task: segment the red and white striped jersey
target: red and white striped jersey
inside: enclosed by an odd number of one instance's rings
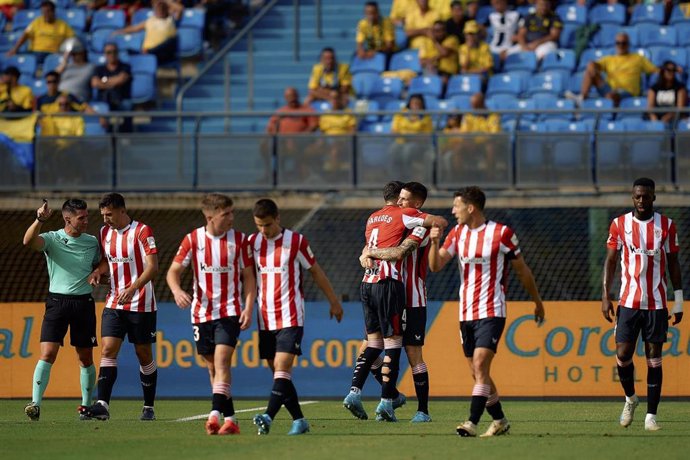
[[[417,237],[423,238],[417,250],[410,254],[404,261],[404,283],[406,290],[406,307],[426,307],[427,300],[426,293],[426,279],[428,267],[428,255],[430,247],[428,235],[429,231],[423,227],[418,227],[415,231]]]
[[[231,316],[240,316],[242,309],[242,270],[247,266],[251,266],[252,262],[246,258],[251,257],[252,253],[243,249],[247,242],[245,234],[233,229],[220,236],[214,236],[206,232],[206,227],[200,227],[185,236],[180,245],[176,255],[174,261],[186,267],[192,265],[194,277],[194,291],[191,309],[191,318],[193,325]]]
[[[611,224],[607,241],[607,248],[621,250],[621,288],[619,298],[619,304],[624,307],[636,309],[655,310],[666,308],[667,287],[666,280],[667,253],[674,253],[679,251],[679,244],[675,224],[667,217],[655,212],[652,218],[646,221],[640,221],[630,212],[614,219]]]
[[[381,209],[371,214],[367,220],[365,235],[367,248],[388,248],[397,247],[409,234],[409,230],[422,226],[427,214],[413,208],[401,208],[396,205],[387,205]],[[403,269],[404,261],[390,261],[376,260],[377,267],[372,269],[366,269],[362,282],[369,283],[375,283],[388,278],[403,281]],[[420,242],[423,240],[413,232],[412,236]]]
[[[456,225],[445,239],[443,247],[452,257],[457,255],[460,278],[459,303],[460,321],[469,321],[497,317],[506,317],[507,313],[505,299],[508,266],[506,256],[510,254],[519,255],[518,238],[508,226],[487,220],[480,228],[472,229],[465,225]]]
[[[151,228],[140,222],[133,220],[120,231],[104,225],[100,231],[100,240],[104,257],[108,260],[110,272],[110,290],[106,298],[106,308],[110,308],[136,312],[151,312],[156,311],[156,304],[153,286],[151,280],[134,293],[130,303],[121,305],[115,301],[120,292],[130,287],[134,281],[143,273],[146,267],[146,256],[157,253],[156,243]]]
[[[247,250],[252,252],[252,258],[256,269],[259,307],[258,312],[258,322],[260,330],[277,330],[289,327],[304,326],[304,299],[302,287],[302,269],[309,269],[317,262],[306,238],[302,235],[288,229],[284,229],[275,239],[267,239],[260,232],[250,235]]]

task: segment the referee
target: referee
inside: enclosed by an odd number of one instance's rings
[[[25,408],[25,412],[32,421],[39,421],[42,398],[48,384],[52,367],[69,326],[71,345],[75,347],[80,364],[80,380],[83,406],[90,405],[91,393],[95,383],[96,372],[93,363],[93,348],[97,346],[95,306],[89,278],[100,259],[99,245],[96,237],[84,233],[88,225],[87,203],[79,199],[69,199],[62,205],[63,229],[41,233],[41,228],[53,213],[46,200],[38,210],[36,220],[27,228],[22,244],[45,254],[50,283],[40,337],[40,358],[35,368],[33,379],[32,400]]]

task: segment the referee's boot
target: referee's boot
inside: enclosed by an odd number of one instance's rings
[[[24,410],[25,414],[29,417],[31,421],[39,421],[40,415],[40,406],[38,406],[35,402],[31,402],[26,405]]]

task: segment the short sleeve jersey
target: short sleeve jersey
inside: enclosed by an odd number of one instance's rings
[[[527,31],[526,40],[528,43],[547,36],[552,28],[560,29],[564,28],[562,22],[559,16],[552,12],[551,12],[545,16],[540,16],[535,13],[529,15],[525,18],[520,20],[520,27],[525,27]]]
[[[323,64],[318,63],[313,66],[312,71],[308,85],[308,88],[311,90],[319,88],[338,89],[342,86],[350,86],[352,82],[352,77],[350,73],[348,64],[342,63],[337,63],[337,72],[333,71],[325,71]]]
[[[392,43],[395,41],[394,28],[389,18],[380,18],[379,24],[372,24],[366,19],[360,20],[357,26],[356,43],[358,44],[362,44],[366,50],[381,51],[386,43]]]
[[[55,19],[54,23],[50,24],[44,20],[43,16],[39,16],[30,23],[25,30],[25,32],[31,40],[31,51],[36,52],[40,52],[57,53],[60,45],[65,39],[74,36],[74,32],[68,24],[60,19]]]
[[[44,242],[43,252],[46,259],[50,283],[49,291],[53,293],[68,295],[80,295],[91,294],[93,289],[87,280],[94,268],[100,261],[99,247],[97,238],[93,235],[83,234],[76,238],[67,234],[63,229],[40,234]]]
[[[628,92],[633,96],[638,96],[641,94],[640,79],[642,73],[649,74],[658,71],[658,68],[645,57],[638,54],[631,53],[623,55],[618,55],[604,56],[597,62],[606,74],[606,80],[612,89],[617,90],[621,89]]]

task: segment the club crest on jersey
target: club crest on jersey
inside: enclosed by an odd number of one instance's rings
[[[156,247],[156,245],[155,240],[153,236],[149,236],[151,237],[147,237],[147,242],[149,246],[150,249],[155,249]]]
[[[662,230],[659,228],[655,228],[654,231],[655,236],[658,238],[660,238],[662,234]]]

